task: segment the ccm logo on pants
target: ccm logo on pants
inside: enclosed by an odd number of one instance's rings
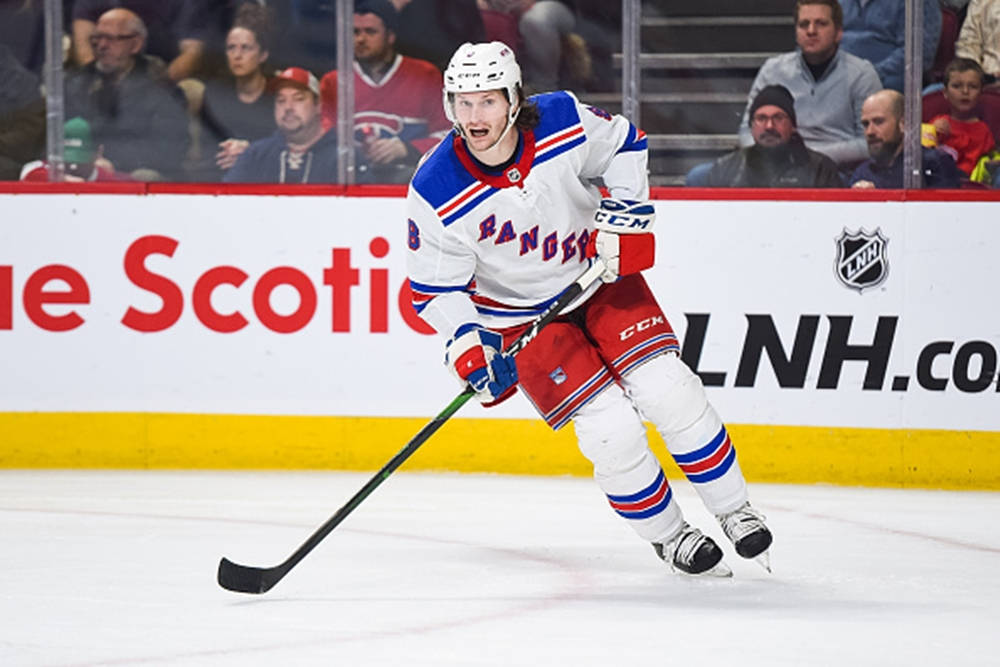
[[[640,332],[658,324],[664,325],[666,324],[664,316],[658,315],[640,321],[637,323],[628,327],[619,333],[620,340],[626,340],[638,332]]]

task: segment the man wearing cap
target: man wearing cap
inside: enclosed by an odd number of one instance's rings
[[[93,144],[90,125],[84,118],[74,117],[64,123],[64,158],[66,182],[115,182],[132,180],[128,175],[115,172],[106,165],[101,165],[100,152]],[[49,182],[49,164],[45,161],[38,160],[25,165],[21,173],[21,180],[33,182]]]
[[[355,5],[354,22],[354,129],[359,181],[385,183],[407,183],[420,157],[447,135],[451,128],[440,104],[440,93],[443,83],[440,71],[429,62],[400,55],[395,49],[398,14],[390,0],[361,0]],[[335,125],[337,110],[337,71],[331,71],[324,76],[321,83],[324,127]]]
[[[807,148],[797,131],[794,99],[785,86],[774,85],[763,88],[754,99],[749,109],[749,127],[754,143],[749,147],[739,149],[715,161],[706,175],[706,187],[744,187],[819,188],[843,186],[836,164],[829,157]]]
[[[867,158],[867,149],[859,119],[861,106],[866,97],[882,88],[878,75],[871,63],[840,48],[843,31],[843,12],[838,0],[798,0],[795,11],[795,28],[796,50],[771,57],[761,66],[751,87],[740,129],[740,145],[744,148],[753,144],[749,121],[749,108],[759,91],[769,85],[784,85],[796,100],[797,130],[807,146],[826,155],[844,167],[852,167]]]
[[[224,178],[224,182],[245,183],[332,183],[337,181],[337,153],[335,132],[325,132],[321,122],[320,89],[319,81],[312,73],[302,68],[290,67],[274,77],[276,133],[269,137],[252,142],[240,156]]]

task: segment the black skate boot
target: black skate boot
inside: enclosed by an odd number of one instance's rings
[[[755,560],[770,573],[770,567],[768,550],[773,540],[771,532],[764,523],[765,517],[747,502],[737,509],[731,512],[717,516],[724,533],[733,543],[738,554],[743,558]]]
[[[722,551],[712,539],[685,522],[673,538],[661,543],[653,543],[653,547],[659,557],[676,570],[690,575],[732,576],[732,571],[722,561]]]

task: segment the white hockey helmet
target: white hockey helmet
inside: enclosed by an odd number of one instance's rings
[[[453,94],[463,92],[475,92],[499,89],[504,91],[510,104],[508,127],[512,125],[519,109],[518,98],[518,91],[522,84],[521,71],[512,49],[499,40],[486,43],[465,43],[457,49],[444,73],[443,103],[446,117],[457,126],[453,104]]]

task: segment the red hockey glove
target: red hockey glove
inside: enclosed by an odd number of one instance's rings
[[[655,258],[655,236],[649,232],[655,219],[655,211],[651,203],[605,198],[594,215],[595,231],[588,243],[587,256],[595,258],[604,265],[605,270],[601,277],[602,282],[614,282],[620,276],[637,273],[653,265]]]

